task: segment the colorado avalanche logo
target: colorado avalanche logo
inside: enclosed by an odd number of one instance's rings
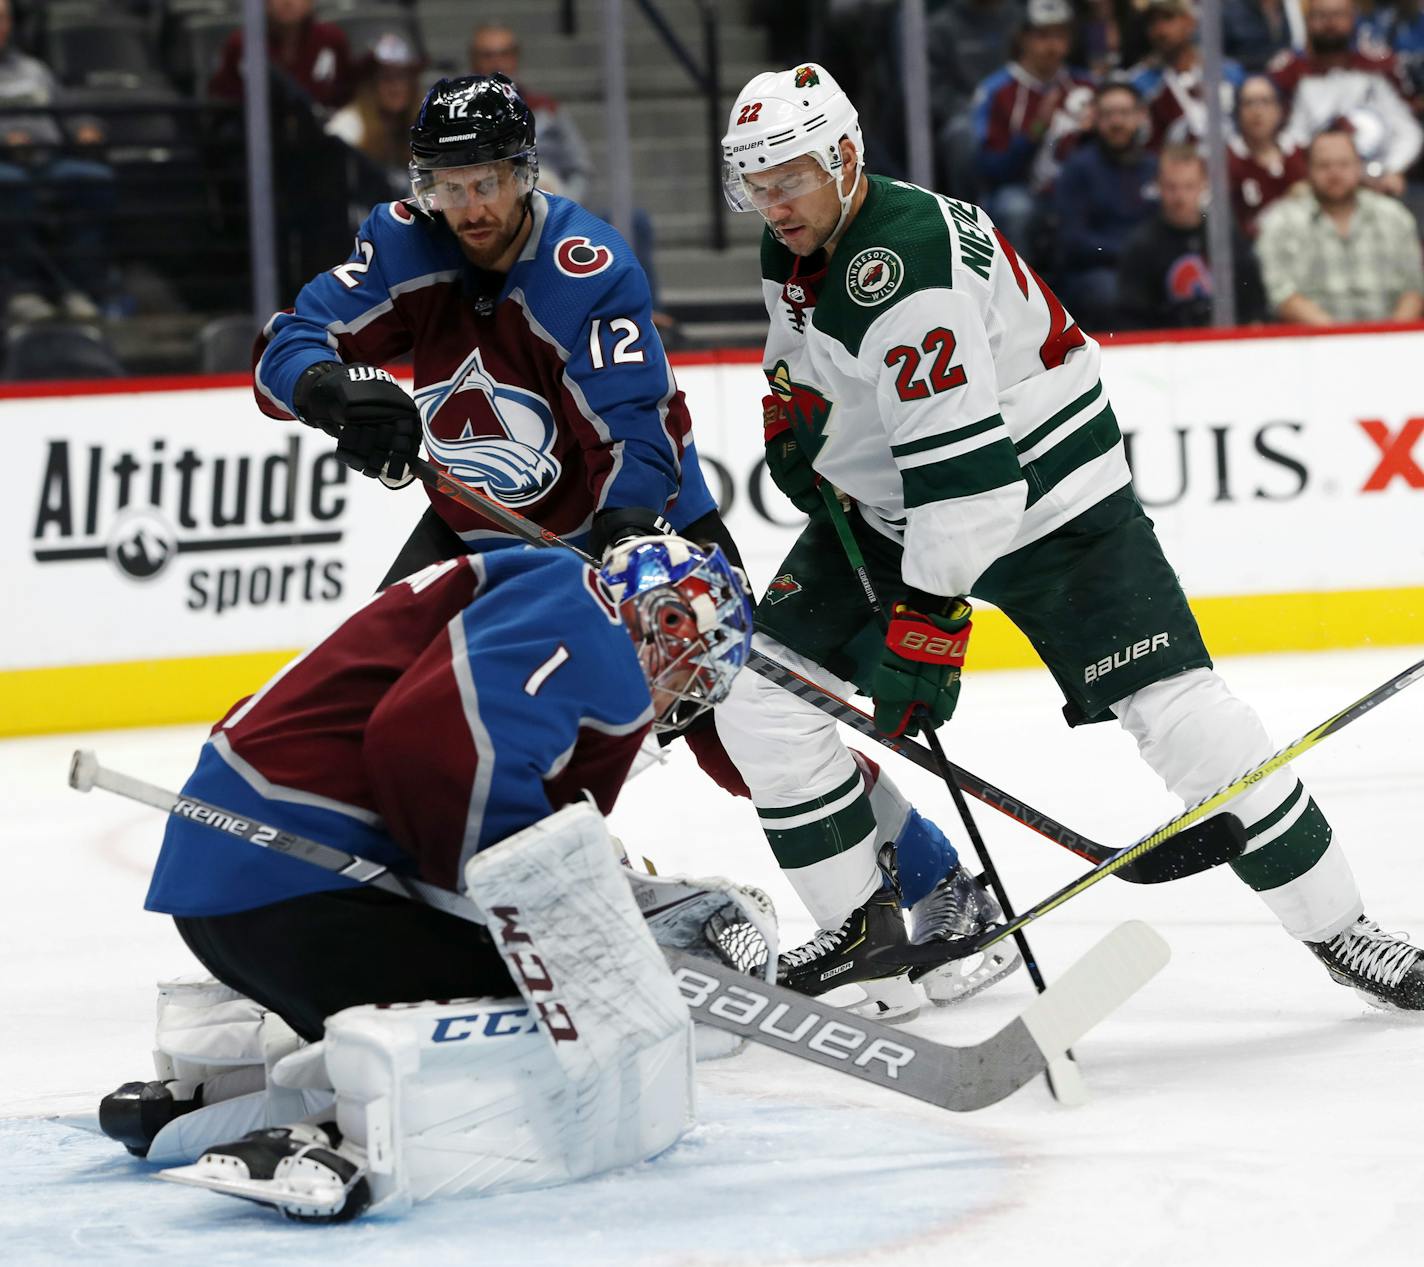
[[[593,276],[606,270],[613,262],[613,254],[606,246],[593,244],[586,236],[571,236],[558,242],[554,251],[554,260],[558,269],[567,276],[579,278]]]
[[[428,449],[433,458],[448,467],[453,474],[508,505],[515,506],[536,500],[557,482],[563,468],[552,453],[557,431],[552,409],[545,398],[524,388],[500,382],[485,369],[478,347],[449,379],[424,387],[415,393]],[[466,415],[458,438],[442,438],[433,434],[436,415],[462,409]],[[482,416],[486,405],[504,435],[476,435],[470,415]],[[458,397],[467,392],[480,393],[484,402],[462,403]]]
[[[1175,300],[1188,300],[1211,297],[1213,290],[1212,279],[1209,267],[1201,255],[1193,253],[1181,257],[1174,261],[1167,273],[1166,286],[1169,297]]]

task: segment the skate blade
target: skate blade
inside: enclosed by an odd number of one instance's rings
[[[917,978],[930,1002],[937,1007],[954,1006],[982,992],[1009,975],[1021,965],[1023,959],[1015,946],[1001,944],[984,952],[978,965],[972,969],[966,970],[969,959],[954,960],[925,972]]]
[[[839,1006],[855,1015],[893,1025],[908,1023],[918,1016],[924,1001],[924,993],[904,974],[850,983],[863,992],[863,997],[857,1002],[848,1002]]]
[[[267,1205],[286,1214],[323,1217],[332,1216],[344,1206],[348,1194],[342,1185],[334,1183],[305,1184],[307,1191],[294,1191],[291,1185],[295,1176],[290,1174],[282,1180],[257,1180],[222,1174],[213,1164],[200,1161],[192,1164],[160,1170],[156,1176],[163,1181],[201,1188]]]

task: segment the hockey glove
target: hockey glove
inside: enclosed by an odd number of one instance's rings
[[[423,430],[416,404],[385,370],[367,364],[324,362],[308,368],[299,379],[293,397],[300,420],[318,428],[337,439],[336,457],[345,464],[392,487],[404,487],[413,477],[405,461],[419,454]]]
[[[627,540],[649,536],[671,535],[673,531],[671,524],[651,509],[636,506],[598,511],[594,516],[589,534],[589,553],[604,561],[618,545]]]
[[[952,717],[959,693],[961,672],[971,628],[971,607],[965,600],[911,590],[904,601],[894,604],[881,661],[873,677],[874,724],[880,732],[895,738],[905,733],[917,712],[923,712],[930,726],[937,726]]]
[[[769,395],[763,398],[764,418],[764,434],[767,469],[774,483],[797,508],[807,515],[815,513],[823,504],[818,489],[820,479],[795,437],[790,421],[785,415],[776,397]]]

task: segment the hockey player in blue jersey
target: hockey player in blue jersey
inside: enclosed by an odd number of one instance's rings
[[[631,250],[613,228],[570,200],[540,191],[534,115],[507,77],[495,75],[442,80],[429,91],[411,135],[413,198],[377,206],[361,226],[351,258],[305,285],[291,310],[276,314],[259,339],[254,388],[259,406],[272,416],[298,418],[335,436],[339,456],[355,469],[398,486],[410,480],[402,460],[424,450],[455,475],[597,555],[618,538],[658,530],[662,520],[693,540],[716,541],[737,561],[697,461],[688,412],[652,320],[648,281]],[[434,494],[433,503],[390,572],[388,582],[439,559],[512,541],[505,529]],[[408,354],[412,356],[413,397],[379,367]]]
[[[613,856],[596,810],[609,813],[645,734],[685,724],[723,699],[750,649],[751,607],[742,580],[721,552],[666,536],[625,541],[597,572],[567,552],[520,547],[440,562],[385,590],[216,725],[183,792],[232,813],[315,839],[479,901],[472,863],[479,854],[534,827],[549,835],[562,807],[584,807],[569,855]],[[161,1081],[127,1083],[104,1101],[99,1118],[105,1131],[142,1156],[168,1127],[153,1155],[181,1161],[196,1132],[218,1128],[285,1124],[259,1090],[272,1052],[322,1038],[328,1018],[348,1008],[516,994],[503,950],[485,929],[174,815],[170,819],[145,905],[172,916],[187,946],[216,979],[195,990],[171,987],[161,1005],[158,1048],[177,1064]],[[577,904],[578,868],[546,875],[553,903]],[[283,1134],[270,1138],[274,1163],[297,1147]],[[256,1063],[241,1073],[234,1044]],[[206,1126],[194,1126],[193,1112],[208,1107]],[[618,939],[619,929],[604,926],[597,937]]]

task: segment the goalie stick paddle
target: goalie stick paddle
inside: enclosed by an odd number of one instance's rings
[[[1328,737],[1424,677],[1424,660],[1420,660],[1324,721],[1270,757],[1133,844],[1120,849],[1115,855],[1012,919],[975,938],[949,940],[934,946],[912,946],[897,948],[896,960],[902,963],[940,963],[947,956],[960,957],[978,953],[1053,910],[1120,868],[1154,849],[1275,772]]]
[[[1244,837],[1214,819],[1183,835],[1172,849],[1148,855],[1118,871],[1120,878],[1135,883],[1159,883],[1181,878],[1232,860],[1244,847]],[[878,733],[870,716],[760,651],[753,649],[747,667],[884,747],[900,753],[932,773],[939,773],[931,751],[911,738],[893,739]],[[409,461],[412,471],[429,487],[498,524],[531,545],[563,547],[596,569],[597,560],[570,542],[425,459],[416,458]],[[951,766],[964,791],[1087,861],[1097,863],[1112,857],[1114,850],[1074,831],[961,767]]]
[[[1171,954],[1165,941],[1143,922],[1130,921],[1114,929],[1017,1017],[985,1041],[960,1048],[944,1045],[857,1015],[737,971],[718,961],[673,948],[662,948],[691,1014],[711,1026],[948,1110],[969,1112],[997,1102],[1040,1074],[1085,1033],[1133,995],[1167,963]],[[484,923],[473,904],[456,893],[392,873],[384,867],[328,845],[240,816],[196,798],[182,796],[101,766],[92,750],[77,750],[71,759],[70,785],[86,792],[98,787],[356,881],[419,902],[474,923]],[[644,914],[656,913],[649,905],[667,898],[639,892],[636,873],[627,873]]]

